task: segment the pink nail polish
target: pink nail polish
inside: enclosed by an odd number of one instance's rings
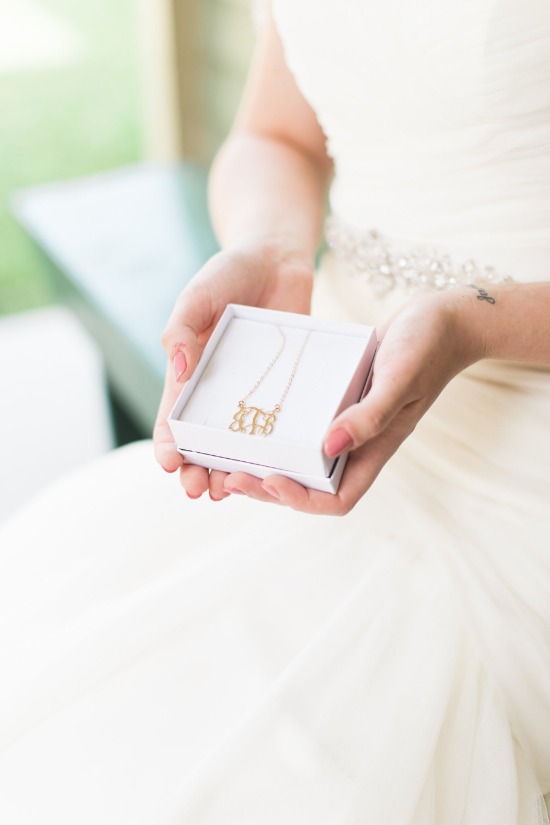
[[[187,369],[187,361],[185,356],[183,352],[178,351],[175,356],[173,360],[173,364],[176,381],[178,381]]]
[[[268,485],[262,484],[262,489],[266,491],[268,494],[277,499],[280,499],[280,493],[274,488]]]
[[[331,457],[335,457],[351,447],[353,443],[352,438],[346,430],[342,428],[338,428],[329,435],[325,441],[324,446],[324,451],[327,456]]]

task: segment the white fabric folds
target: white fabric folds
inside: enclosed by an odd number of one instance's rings
[[[0,533],[0,821],[12,825],[306,825],[550,825],[543,795],[550,793],[550,711],[549,370],[509,363],[482,362],[453,380],[356,508],[345,518],[314,517],[235,496],[220,503],[187,500],[178,483],[155,466],[149,442],[117,451],[50,488],[11,520]],[[362,0],[275,0],[274,11],[292,71],[320,117],[337,164],[333,207],[350,225],[378,227],[387,237],[463,251],[525,281],[550,272],[548,127],[550,123],[550,6],[544,1],[494,3],[484,0],[367,3]],[[396,289],[382,299],[357,279],[349,279],[329,253],[323,261],[316,284],[314,312],[322,316],[378,324],[406,297]]]

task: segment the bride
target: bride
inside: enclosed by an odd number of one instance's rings
[[[275,0],[262,28],[237,122],[211,170],[211,207],[222,249],[181,293],[163,336],[169,366],[154,439],[160,473],[146,442],[116,452],[51,487],[10,520],[0,535],[0,820],[7,825],[169,825],[306,825],[546,825],[550,774],[550,544],[548,531],[550,366],[550,6],[543,0],[481,0],[372,3],[358,0]],[[371,392],[333,421],[323,446],[328,456],[352,451],[338,495],[312,491],[276,474],[262,481],[242,473],[224,474],[181,463],[165,418],[228,301],[376,324],[380,343]],[[329,186],[332,215],[327,230],[330,246],[313,277]]]

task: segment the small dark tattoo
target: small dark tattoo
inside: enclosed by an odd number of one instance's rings
[[[489,295],[485,289],[481,288],[474,284],[470,284],[469,286],[474,289],[478,292],[477,299],[481,301],[485,301],[489,303],[494,305],[496,303],[496,299]]]

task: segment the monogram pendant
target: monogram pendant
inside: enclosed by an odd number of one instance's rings
[[[271,434],[274,428],[276,421],[277,413],[281,410],[277,404],[274,409],[269,411],[265,411],[259,408],[252,406],[246,406],[240,401],[238,411],[233,415],[233,420],[229,427],[232,431],[250,435],[262,435],[267,436]]]

